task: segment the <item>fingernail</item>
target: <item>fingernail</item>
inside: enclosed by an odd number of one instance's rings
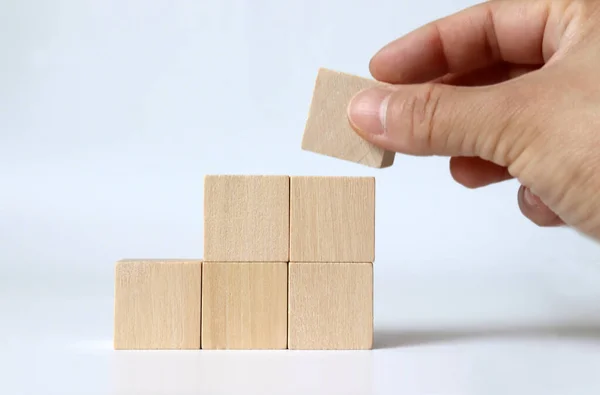
[[[523,196],[525,200],[526,203],[530,206],[535,207],[539,206],[540,201],[538,197],[532,193],[530,189],[526,187],[523,192]]]
[[[366,134],[370,134],[379,135],[385,132],[387,110],[387,106],[392,91],[380,88],[371,88],[360,92],[352,98],[348,107],[348,118],[355,129]]]

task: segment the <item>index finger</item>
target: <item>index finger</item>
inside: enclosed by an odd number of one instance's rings
[[[533,0],[525,1],[506,0],[483,3],[472,7],[424,26],[389,44],[380,50],[371,60],[370,69],[374,78],[384,82],[400,84],[407,84],[427,82],[450,73],[464,73],[486,67],[501,62],[507,62],[522,65],[542,65],[557,51],[560,35],[558,22],[563,14],[564,2],[557,2],[549,0]]]

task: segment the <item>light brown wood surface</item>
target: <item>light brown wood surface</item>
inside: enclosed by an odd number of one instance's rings
[[[288,348],[296,350],[348,350],[371,349],[373,341],[373,267],[371,263],[289,263],[289,309]]]
[[[260,263],[256,262],[242,263],[204,262],[203,271],[202,330],[202,349],[285,349],[287,345],[287,263]]]
[[[120,260],[116,265],[115,303],[114,310],[114,349],[200,349],[201,305],[201,280],[202,262],[198,260]]]
[[[375,179],[371,177],[315,177],[295,176],[290,179],[290,261],[301,262],[374,262],[375,246]]]
[[[288,261],[289,235],[289,176],[247,176],[225,175],[210,175],[205,177],[204,192],[204,261],[237,262],[281,262]]]
[[[382,84],[377,81],[327,69],[321,68],[318,73],[301,146],[304,150],[362,164],[370,167],[381,168],[392,166],[395,158],[395,153],[377,147],[361,138],[351,127],[348,119],[347,108],[353,96],[361,90]]]

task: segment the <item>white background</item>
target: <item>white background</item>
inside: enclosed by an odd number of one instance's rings
[[[301,151],[300,144],[317,68],[323,66],[368,77],[368,60],[382,45],[431,20],[475,3],[467,0],[343,0],[63,1],[0,1],[0,387],[0,393],[188,394],[194,393],[453,394],[597,394],[600,387],[600,246],[567,229],[541,230],[522,217],[516,205],[517,183],[511,182],[475,191],[458,186],[449,176],[447,159],[398,157],[393,168],[377,170]],[[112,348],[113,269],[116,259],[146,257],[202,258],[203,175],[221,173],[315,175],[371,175],[377,177],[375,292],[375,351],[363,352],[114,352]]]

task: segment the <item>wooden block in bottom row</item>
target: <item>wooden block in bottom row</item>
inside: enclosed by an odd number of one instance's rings
[[[115,300],[114,313],[114,349],[200,349],[200,313],[202,261],[198,260],[120,260],[116,266]]]
[[[288,339],[288,348],[296,350],[348,350],[371,349],[373,342],[373,263],[289,263],[289,265],[289,290],[288,313],[289,320]]]
[[[121,260],[116,267],[114,349],[255,349],[332,350],[348,350],[371,349],[373,338],[373,263],[270,263],[203,262],[196,260]]]
[[[205,262],[203,271],[202,324],[202,349],[285,349],[287,344],[287,286],[288,266],[286,262],[270,263]]]

